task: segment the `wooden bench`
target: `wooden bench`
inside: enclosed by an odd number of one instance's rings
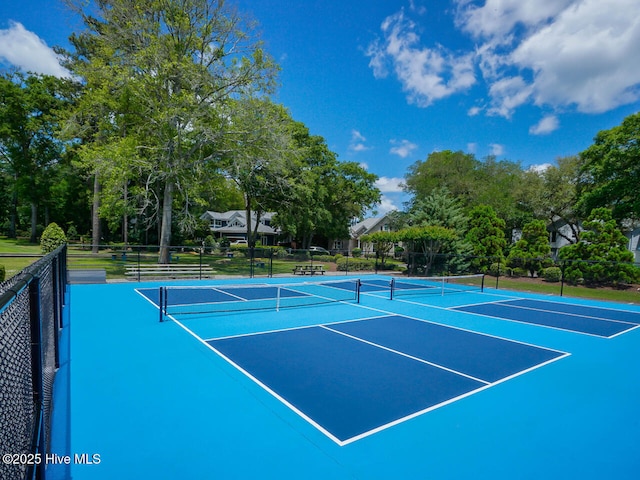
[[[325,274],[324,265],[296,265],[292,272],[295,274],[299,274],[306,275],[308,272],[310,275],[319,274]]]
[[[174,265],[158,264],[156,265],[150,265],[130,266],[126,267],[125,275],[131,277],[149,276],[162,277],[169,276],[167,277],[175,278],[179,276],[201,277],[209,277],[216,272],[208,265],[179,265],[181,266]]]

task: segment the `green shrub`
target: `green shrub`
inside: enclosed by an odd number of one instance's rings
[[[6,272],[4,265],[0,265],[0,282],[2,282],[5,280]]]
[[[562,270],[558,267],[549,267],[543,270],[542,275],[545,281],[550,282],[559,282],[562,277]]]
[[[362,249],[360,248],[354,248],[351,253],[354,258],[358,258],[361,257],[362,253]]]
[[[345,257],[338,260],[337,263],[337,270],[342,271],[353,271],[374,270],[376,263],[374,259],[350,258]]]
[[[67,231],[67,238],[70,240],[74,240],[78,238],[78,234],[76,228],[72,223],[68,228]]]
[[[516,277],[529,277],[530,271],[526,268],[521,267],[517,267],[515,268],[511,268],[509,272],[509,276]]]
[[[205,253],[212,253],[216,246],[215,238],[211,235],[207,235],[204,240],[204,245]]]
[[[314,255],[313,257],[312,255],[313,261],[326,262],[333,262],[335,261],[335,257],[330,255]]]
[[[496,277],[500,275],[507,275],[509,270],[507,266],[503,263],[497,263],[497,262],[491,264],[487,272],[490,275]]]
[[[55,223],[50,223],[46,228],[42,234],[41,239],[41,248],[43,253],[48,253],[53,251],[60,246],[66,243],[67,240],[64,231]]]

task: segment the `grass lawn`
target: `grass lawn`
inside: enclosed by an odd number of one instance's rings
[[[21,239],[8,239],[4,237],[0,237],[0,265],[5,266],[5,278],[9,278],[37,260],[43,254],[39,244],[32,244],[25,240]]]
[[[600,288],[594,288],[582,286],[572,286],[565,283],[563,290],[563,296],[595,299],[609,301],[640,304],[640,285],[634,285],[624,289],[620,289],[604,287]],[[535,292],[536,293],[554,295],[560,295],[561,287],[561,282],[547,282],[541,279],[500,277],[498,281],[498,289],[504,289]],[[487,276],[485,279],[485,286],[491,288],[495,287],[496,283],[495,277]]]
[[[141,265],[152,265],[157,263],[157,253],[141,253],[138,260],[138,252],[127,252],[124,258],[121,249],[117,248],[113,250],[105,249],[96,254],[77,246],[71,246],[68,251],[68,265],[70,269],[104,269],[109,280],[125,278],[126,266],[136,266],[139,260]],[[42,254],[39,244],[30,243],[23,239],[10,239],[0,236],[0,264],[5,266],[7,279],[38,259]],[[603,288],[592,288],[564,284],[563,296],[598,299],[619,302],[640,304],[640,285],[635,285],[625,289]],[[211,266],[218,276],[250,276],[250,261],[240,252],[234,252],[233,257],[228,257],[224,254],[203,254],[202,264]],[[498,289],[518,290],[553,295],[560,295],[561,284],[546,282],[540,279],[499,277]],[[276,275],[292,274],[295,265],[309,263],[309,260],[280,258],[273,258],[272,273]],[[199,252],[173,252],[171,263],[177,265],[199,265],[201,260]],[[265,267],[254,267],[254,276],[266,276],[269,272],[269,260],[265,259]],[[314,260],[313,264],[323,264],[326,271],[336,271],[336,264],[332,262]],[[484,285],[492,289],[496,284],[496,277],[486,276]]]

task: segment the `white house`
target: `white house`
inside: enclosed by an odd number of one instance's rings
[[[625,233],[625,234],[629,240],[629,244],[628,246],[629,250],[633,252],[635,257],[634,260],[635,263],[640,263],[640,227],[636,227],[636,228]]]
[[[334,248],[337,250],[345,248],[344,243],[347,243],[348,252],[350,252],[355,248],[361,248],[364,253],[373,253],[373,246],[370,244],[363,244],[360,239],[363,235],[370,234],[381,231],[391,231],[389,216],[385,215],[381,217],[369,218],[351,225],[350,230],[350,239],[346,242],[340,240],[340,247],[336,247],[336,242],[334,242]]]
[[[246,212],[243,210],[233,210],[225,212],[206,211],[200,218],[209,222],[211,231],[213,236],[218,239],[225,237],[231,241],[242,240],[247,240],[247,225]],[[281,232],[270,225],[275,213],[268,212],[262,214],[259,222],[257,231],[258,235],[257,240],[264,245],[276,245],[278,236]],[[251,230],[254,231],[256,226],[256,215],[252,212]]]

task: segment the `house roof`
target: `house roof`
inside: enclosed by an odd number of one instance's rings
[[[381,231],[384,224],[388,221],[388,217],[386,215],[381,217],[375,217],[366,219],[351,226],[350,231],[352,237],[359,237],[363,235],[377,231]]]
[[[224,212],[206,211],[200,218],[204,220],[216,220],[225,221],[227,225],[219,227],[211,227],[212,231],[218,232],[224,234],[246,234],[246,212],[243,210],[231,210]],[[274,217],[274,212],[265,212],[260,216],[261,222],[258,226],[258,233],[270,235],[277,235],[279,231],[270,226],[264,224],[263,221],[269,221]],[[252,223],[251,228],[255,231],[256,221],[256,215],[252,211]]]

